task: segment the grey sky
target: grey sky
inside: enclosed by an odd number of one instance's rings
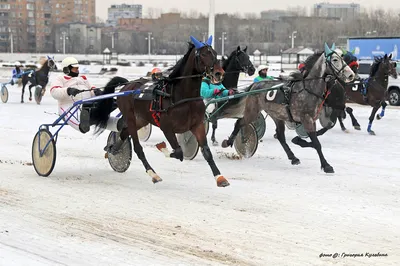
[[[107,8],[113,4],[120,4],[124,3],[129,4],[143,4],[143,15],[147,16],[147,10],[149,7],[154,8],[162,8],[163,12],[168,12],[169,10],[174,8],[184,11],[197,10],[198,12],[207,13],[209,6],[209,0],[196,0],[198,1],[190,0],[97,0],[96,5],[96,15],[105,20],[107,17]],[[312,7],[314,3],[325,2],[329,2],[326,0],[303,0],[299,1],[293,0],[215,0],[215,8],[217,13],[233,13],[238,12],[242,13],[251,12],[256,12],[258,13],[264,10],[273,9],[284,9],[290,6],[294,7],[299,5],[301,3],[302,6]],[[330,0],[329,3],[348,3],[352,2],[361,4],[361,8],[378,8],[378,2],[380,7],[387,8],[396,9],[400,8],[400,2],[393,0],[382,0],[378,1],[364,0]]]

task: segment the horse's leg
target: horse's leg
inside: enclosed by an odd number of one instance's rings
[[[384,117],[385,113],[385,111],[387,104],[385,101],[382,101],[381,104],[382,108],[381,113],[376,115],[376,118],[379,120]]]
[[[374,107],[373,108],[371,114],[369,118],[369,122],[367,130],[370,135],[375,135],[375,132],[371,129],[373,121],[375,117],[376,112],[377,112],[380,107],[379,105]]]
[[[322,147],[318,139],[315,129],[316,129],[316,125],[312,118],[312,117],[305,116],[307,117],[302,122],[306,130],[308,135],[310,138],[312,147],[316,150],[320,159],[321,167],[324,171],[326,173],[334,173],[334,169],[333,168],[327,161],[324,156],[322,152]]]
[[[334,173],[333,167],[329,165],[329,164],[324,157],[323,153],[322,152],[322,148],[317,136],[316,129],[316,125],[312,117],[306,115],[306,117],[301,121],[307,133],[311,140],[311,142],[309,143],[298,137],[294,138],[292,142],[301,146],[302,147],[312,147],[316,150],[318,154],[320,159],[321,167],[324,171],[326,173]],[[298,143],[295,143],[297,139]]]
[[[125,112],[124,116],[126,120],[127,128],[124,128],[121,132],[120,136],[122,141],[126,140],[128,136],[128,132],[130,136],[131,134],[133,144],[134,146],[134,150],[138,157],[142,162],[142,163],[146,170],[146,173],[152,178],[152,182],[155,183],[162,181],[162,179],[158,176],[154,170],[150,165],[147,160],[143,151],[143,149],[139,141],[137,130],[135,113],[130,109],[132,108],[126,108],[130,111],[129,112]]]
[[[29,93],[30,97],[29,95],[29,101],[32,101],[32,94],[31,90],[33,86],[32,83],[29,87]]]
[[[350,115],[353,127],[357,130],[361,130],[360,124],[358,122],[353,113],[353,109],[349,107],[346,107],[346,112]]]
[[[295,156],[286,142],[285,135],[285,125],[284,121],[275,119],[273,119],[276,125],[276,132],[277,138],[282,146],[287,155],[289,160],[291,160],[292,165],[296,165],[300,164],[300,160]]]
[[[173,152],[170,152],[167,148],[165,142],[160,143],[155,146],[160,150],[160,151],[164,153],[166,157],[175,158],[181,161],[183,161],[183,153],[182,149],[177,140],[177,138],[175,134],[172,130],[165,130],[163,129],[164,136],[165,136],[167,140],[170,144],[173,149]]]
[[[21,95],[21,103],[24,103],[24,95],[26,83],[23,82],[22,90]]]
[[[199,123],[196,127],[192,128],[191,131],[195,136],[198,142],[201,149],[203,155],[205,159],[208,163],[212,171],[214,177],[217,183],[218,188],[219,187],[225,187],[230,185],[226,178],[222,176],[214,161],[212,154],[208,145],[206,136],[205,131],[204,123]]]
[[[343,118],[342,117],[338,117],[339,125],[340,123],[341,130],[347,133],[349,132],[346,128],[343,122]],[[318,137],[318,134],[317,135]]]
[[[245,125],[245,121],[244,118],[239,118],[235,123],[234,129],[233,131],[227,140],[226,139],[223,141],[221,146],[224,148],[231,147],[233,147],[232,146],[237,135],[240,129]]]
[[[320,136],[326,133],[329,129],[330,128],[323,128],[318,131],[317,132],[317,136]]]
[[[211,139],[213,146],[217,146],[218,144],[218,143],[215,138],[215,132],[217,128],[217,120],[214,120],[213,118],[212,123],[212,131],[213,129]]]

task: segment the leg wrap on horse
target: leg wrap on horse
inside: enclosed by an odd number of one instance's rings
[[[213,162],[213,157],[209,147],[207,146],[203,146],[202,150],[201,150],[204,157],[207,162],[210,163],[212,160]]]

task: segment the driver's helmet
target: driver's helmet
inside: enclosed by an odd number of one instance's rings
[[[18,67],[22,66],[20,62],[18,61],[16,61],[14,65],[16,66],[14,67]]]
[[[69,74],[72,67],[79,67],[79,62],[76,58],[72,57],[67,57],[62,61],[61,65],[62,64],[63,71],[65,74]]]
[[[264,65],[260,65],[258,68],[258,72],[263,71],[261,70],[268,69],[269,68],[268,64]]]
[[[153,68],[153,70],[151,72],[151,76],[153,80],[157,80],[161,79],[162,75],[162,72],[160,68]]]

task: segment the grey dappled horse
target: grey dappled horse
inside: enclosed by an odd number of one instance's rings
[[[318,119],[320,109],[319,108],[325,99],[327,84],[330,80],[341,79],[350,82],[354,77],[354,73],[343,60],[342,57],[335,52],[335,44],[330,49],[325,42],[325,48],[313,66],[308,72],[306,77],[297,72],[293,72],[293,79],[289,95],[288,104],[276,103],[271,100],[271,91],[246,97],[246,103],[243,117],[235,123],[235,127],[230,137],[226,140],[224,140],[223,147],[232,146],[235,138],[238,133],[240,128],[256,120],[259,112],[263,110],[270,115],[276,125],[276,129],[277,137],[292,164],[296,165],[301,162],[293,153],[286,142],[284,133],[285,129],[285,123],[303,127],[308,136],[311,140],[312,146],[316,149],[320,159],[322,169],[327,173],[334,173],[333,168],[324,157],[316,132],[316,119]],[[259,82],[251,85],[250,91],[255,90],[269,88],[271,87],[269,82]],[[302,146],[307,147],[308,142],[300,138],[296,138],[292,140],[295,144]]]

